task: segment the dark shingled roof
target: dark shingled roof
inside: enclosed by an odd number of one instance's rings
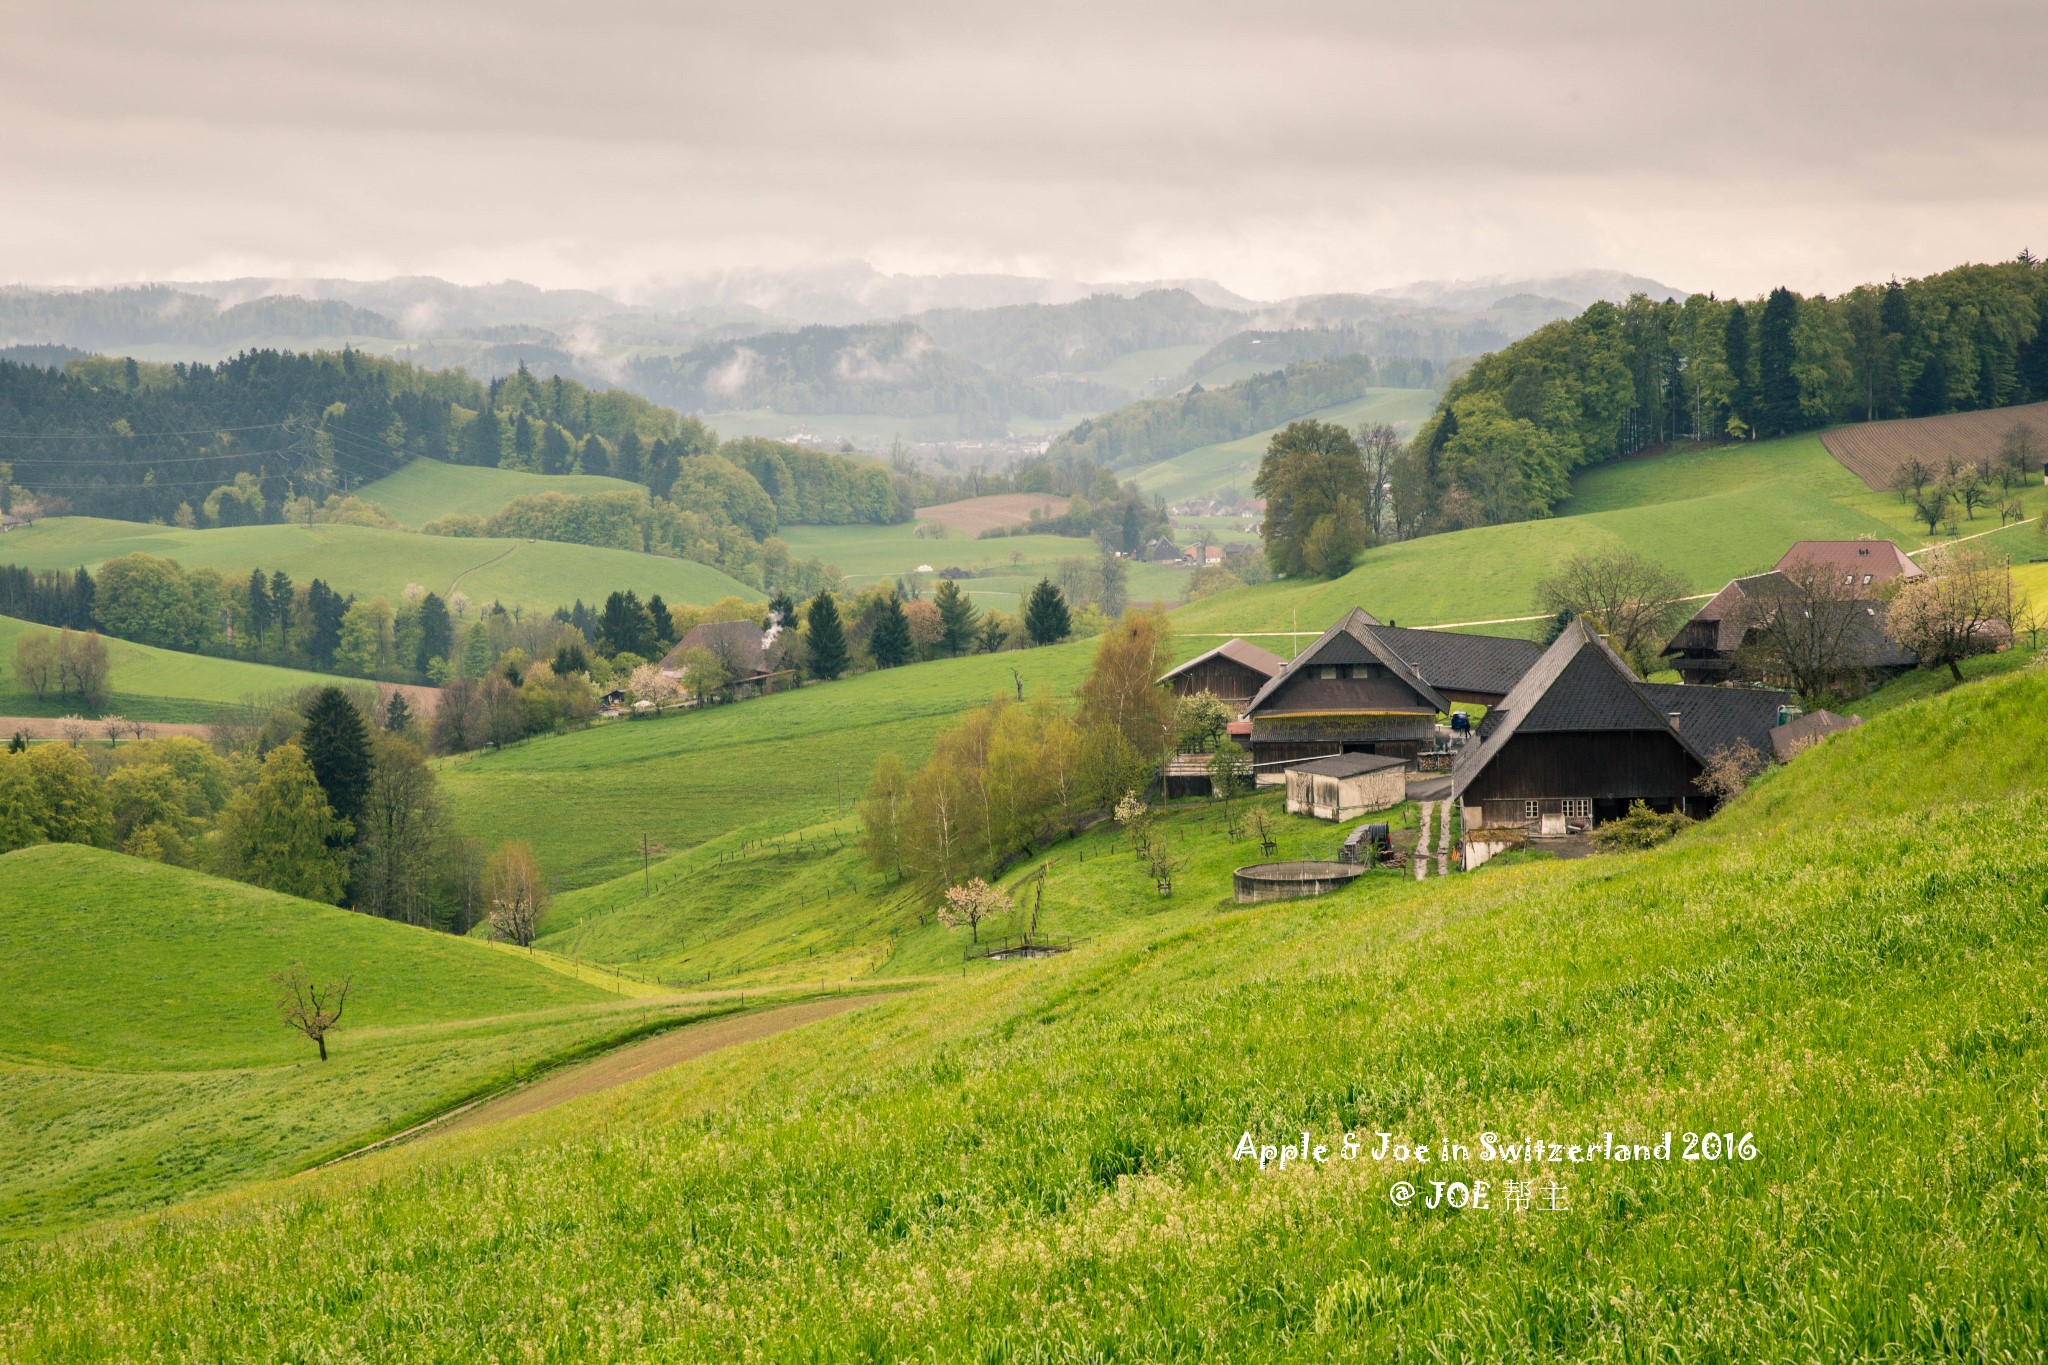
[[[1411,663],[1433,686],[1443,690],[1505,696],[1543,654],[1544,646],[1532,640],[1376,625],[1371,632]]]
[[[1406,760],[1394,756],[1346,753],[1319,758],[1288,765],[1285,770],[1291,772],[1297,771],[1336,778],[1348,778],[1393,768],[1405,768]]]
[[[1286,667],[1286,661],[1276,654],[1240,639],[1232,639],[1168,671],[1157,680],[1163,683],[1215,657],[1221,657],[1249,668],[1270,679]]]
[[[1662,711],[1679,713],[1679,727],[1701,752],[1710,755],[1739,741],[1747,743],[1762,756],[1770,750],[1780,708],[1790,700],[1788,693],[1768,689],[1643,683],[1640,688]]]
[[[1844,578],[1846,585],[1862,590],[1881,586],[1895,578],[1917,579],[1924,576],[1924,571],[1890,540],[1800,540],[1791,546],[1773,568],[1782,572],[1802,563],[1825,569]],[[1871,581],[1866,585],[1863,581],[1866,576]]]
[[[1803,748],[1832,734],[1862,725],[1863,717],[1839,715],[1826,710],[1817,710],[1773,730],[1769,737],[1776,760],[1782,763],[1790,762]]]
[[[1247,705],[1246,715],[1253,713],[1300,668],[1321,664],[1379,662],[1438,711],[1448,711],[1449,703],[1414,667],[1377,636],[1381,624],[1362,608],[1355,607],[1269,680]]]
[[[1453,797],[1458,797],[1517,733],[1623,731],[1671,733],[1704,766],[1710,754],[1740,738],[1760,751],[1769,744],[1779,708],[1790,700],[1788,694],[1776,690],[1641,683],[1616,653],[1582,621],[1573,621],[1484,722],[1481,742],[1466,747],[1453,766]],[[1675,732],[1670,712],[1680,713]]]

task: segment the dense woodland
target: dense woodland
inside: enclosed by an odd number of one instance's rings
[[[1478,361],[1453,383],[1395,471],[1396,512],[1403,535],[1542,516],[1568,493],[1571,473],[1582,467],[1675,439],[1713,440],[1771,437],[1841,422],[1947,413],[2048,399],[2048,270],[2026,253],[1998,265],[1968,265],[1922,278],[1863,286],[1835,298],[1776,289],[1763,299],[1723,301],[1708,294],[1659,303],[1638,295],[1621,306],[1597,302],[1574,319],[1556,322]]]

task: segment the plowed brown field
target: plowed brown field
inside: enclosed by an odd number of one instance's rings
[[[1908,459],[1916,457],[1939,472],[1953,459],[1958,463],[1976,463],[1996,456],[2006,434],[2021,421],[2031,426],[2043,441],[2048,443],[2048,401],[2026,405],[1923,418],[1882,421],[1844,427],[1822,434],[1823,444],[1838,461],[1873,490],[1889,491],[1895,471]]]
[[[1045,517],[1061,516],[1069,504],[1067,499],[1044,494],[1018,493],[991,495],[916,509],[917,520],[937,522],[970,536],[977,536],[986,530],[1003,529],[1026,524],[1034,507]]]

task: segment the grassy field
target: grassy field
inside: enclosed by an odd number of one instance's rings
[[[724,411],[702,414],[704,422],[723,438],[754,436],[780,440],[799,440],[837,450],[843,441],[868,452],[886,452],[898,438],[908,444],[957,442],[964,439],[958,419],[950,414],[910,417],[869,414],[791,414],[765,409]],[[1066,430],[1092,414],[1083,412],[1039,419],[1012,416],[1007,425],[1012,436],[1051,434]]]
[[[1154,396],[1179,379],[1189,366],[1214,347],[1206,342],[1183,345],[1158,347],[1127,353],[1099,369],[1082,376],[1100,383],[1125,390],[1135,398]]]
[[[324,684],[362,686],[361,681],[278,667],[177,652],[109,638],[107,642],[111,695],[107,705],[94,715],[118,715],[134,721],[205,723],[225,705]],[[80,710],[75,699],[38,699],[10,674],[14,644],[23,634],[50,628],[0,616],[0,715],[33,716],[64,716]]]
[[[580,496],[611,492],[627,492],[645,496],[646,488],[629,481],[593,475],[545,475],[514,470],[457,465],[421,458],[408,463],[403,469],[356,490],[356,495],[382,507],[390,516],[409,527],[417,527],[440,516],[458,514],[489,517],[515,498],[551,492]]]
[[[1717,591],[1730,577],[1767,569],[1799,538],[1891,538],[1911,550],[1933,543],[1895,495],[1872,493],[1829,456],[1817,437],[1809,435],[1747,445],[1708,447],[1595,468],[1579,475],[1572,495],[1552,518],[1437,535],[1375,548],[1344,578],[1322,583],[1277,582],[1212,597],[1176,613],[1183,632],[1290,631],[1297,611],[1304,630],[1318,631],[1351,605],[1362,605],[1379,617],[1416,625],[1492,620],[1532,614],[1534,586],[1561,558],[1616,546],[1633,549],[1674,568],[1696,593]],[[2034,526],[2020,523],[1998,531],[1995,515],[1962,524],[1964,536],[1992,532],[1972,542],[2023,557],[2045,553]],[[2025,494],[2030,514],[2048,508],[2048,489]]]
[[[638,975],[679,985],[742,985],[929,975],[960,970],[963,942],[898,889],[893,875],[866,868],[857,847],[858,823],[848,818],[762,841],[723,836],[660,865],[647,891],[639,872],[566,894],[552,905],[540,944],[573,959],[626,964]],[[1184,909],[1228,909],[1230,869],[1257,858],[1248,834],[1228,840],[1219,808],[1205,800],[1171,805],[1159,824],[1164,838],[1188,856],[1170,895],[1163,898],[1111,823],[1056,844],[1012,873],[1016,883],[1049,858],[1040,933],[1065,942],[1092,939],[1133,922]],[[1285,856],[1336,857],[1344,831],[1323,821],[1287,815],[1278,789],[1248,799],[1265,811]],[[1026,906],[982,927],[983,936],[1015,935],[1030,912]],[[1411,802],[1370,817],[1399,829],[1415,828],[1417,809]]]
[[[1774,775],[1723,817],[1654,852],[1504,867],[1446,880],[1381,879],[1314,902],[1218,909],[1213,895],[1153,913],[1133,904],[1116,857],[1070,867],[1078,897],[1122,905],[1131,918],[1058,959],[977,968],[964,979],[715,1057],[532,1118],[148,1219],[0,1250],[0,1355],[27,1360],[205,1354],[208,1358],[1267,1360],[1642,1360],[2034,1359],[2048,1351],[2048,1196],[2038,1171],[2048,1067],[2037,985],[2048,963],[2042,771],[2048,676],[2029,670],[1891,712]],[[1569,1144],[1643,1143],[1647,1160],[1485,1162],[1481,1133]],[[1261,1167],[1232,1156],[1245,1136],[1278,1147],[1306,1131],[1331,1159]],[[1485,1209],[1423,1208],[1437,1181],[1487,1181]],[[1374,1161],[1381,1135],[1433,1149],[1429,1164]],[[1419,1186],[1413,1208],[1390,1199],[1397,1179]]]
[[[528,611],[549,611],[578,599],[600,604],[608,593],[632,587],[644,597],[657,591],[670,603],[707,603],[732,594],[757,599],[762,595],[713,568],[684,560],[562,543],[505,539],[460,539],[349,525],[274,525],[196,530],[90,518],[50,518],[8,535],[0,560],[37,569],[90,568],[125,553],[142,552],[173,558],[186,567],[210,566],[225,574],[246,575],[252,568],[284,569],[300,584],[318,576],[341,592],[398,598],[408,583],[418,583],[445,596],[458,589],[480,605],[496,601]]]
[[[929,662],[702,710],[607,724],[569,735],[531,739],[499,751],[468,754],[438,764],[443,793],[460,828],[493,841],[516,838],[532,841],[544,870],[559,889],[606,881],[639,867],[642,832],[677,853],[720,836],[756,837],[791,833],[851,813],[878,755],[890,749],[914,765],[923,761],[936,734],[967,708],[1022,684],[1028,696],[1043,688],[1067,695],[1083,678],[1095,644],[1081,641],[1040,649]]]
[[[1120,477],[1134,481],[1144,490],[1173,502],[1196,496],[1219,494],[1232,487],[1250,497],[1252,482],[1275,428],[1235,440],[1202,447],[1150,465],[1120,472]],[[1364,423],[1392,423],[1405,433],[1428,416],[1438,395],[1432,390],[1378,389],[1359,399],[1309,413],[1304,417],[1355,427]]]
[[[940,540],[920,537],[914,524],[883,526],[788,526],[780,532],[794,554],[840,565],[847,586],[857,588],[873,581],[906,576],[925,563],[940,571],[951,566],[969,570],[974,576],[961,584],[976,605],[1017,615],[1022,598],[1041,578],[1055,574],[1059,561],[1070,558],[1096,559],[1100,552],[1091,538],[1033,535],[980,539],[953,533]],[[1185,590],[1186,573],[1160,565],[1132,563],[1126,589],[1131,600],[1177,603]]]
[[[677,1016],[676,1003],[623,998],[544,965],[544,960],[107,852],[61,844],[0,856],[0,1235],[156,1207],[250,1178],[287,1172],[395,1131],[468,1097]],[[351,975],[354,988],[323,1065],[309,1041],[281,1024],[269,975],[297,961],[320,979]]]

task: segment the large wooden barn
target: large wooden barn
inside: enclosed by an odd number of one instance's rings
[[[1770,735],[1789,696],[1774,690],[1643,683],[1584,622],[1573,622],[1484,720],[1478,743],[1466,748],[1453,767],[1452,797],[1460,803],[1467,834],[1489,827],[1517,827],[1538,835],[1566,835],[1622,815],[1638,799],[1661,811],[1698,811],[1706,802],[1695,782],[1716,750],[1742,741],[1768,756]]]
[[[1272,677],[1246,704],[1254,768],[1266,781],[1294,762],[1344,753],[1363,753],[1409,758],[1436,743],[1436,717],[1458,702],[1497,704],[1543,652],[1533,641],[1402,628],[1379,622],[1364,610],[1354,608]]]

